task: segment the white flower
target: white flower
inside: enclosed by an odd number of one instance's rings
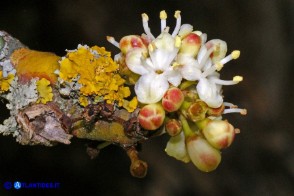
[[[126,63],[129,69],[133,72],[141,75],[135,86],[135,91],[139,102],[144,103],[155,103],[161,100],[164,94],[169,88],[169,83],[177,87],[180,83],[182,78],[180,73],[172,68],[172,63],[176,56],[178,51],[178,47],[176,47],[175,39],[170,34],[163,32],[160,36],[151,42],[148,47],[149,56],[147,59],[144,55],[144,50],[140,48],[135,48],[128,52],[126,56]]]
[[[139,102],[147,104],[155,103],[161,100],[164,94],[171,85],[176,86],[180,84],[182,79],[190,81],[198,81],[196,88],[198,92],[200,99],[206,103],[209,107],[216,108],[221,106],[223,102],[222,92],[221,89],[222,85],[229,85],[236,84],[242,80],[242,76],[237,76],[231,81],[220,80],[218,71],[220,71],[224,64],[233,59],[238,59],[240,51],[233,51],[229,56],[225,57],[227,50],[227,43],[219,39],[214,39],[207,42],[207,35],[199,31],[193,31],[193,27],[188,24],[181,25],[181,20],[180,11],[175,11],[176,25],[174,31],[170,34],[168,33],[169,29],[166,25],[166,20],[167,16],[164,10],[160,12],[161,26],[161,33],[156,39],[152,34],[148,24],[149,19],[147,14],[142,14],[142,20],[145,33],[141,37],[135,36],[133,42],[126,38],[129,36],[124,37],[122,43],[116,42],[113,37],[107,37],[108,41],[125,52],[115,56],[116,59],[125,58],[126,65],[131,71],[141,76],[135,85],[135,92]]]

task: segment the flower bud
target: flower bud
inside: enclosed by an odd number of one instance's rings
[[[145,105],[140,111],[138,117],[139,122],[142,127],[147,130],[155,130],[159,128],[163,123],[165,118],[165,112],[161,105],[159,104],[147,104],[149,105]]]
[[[191,56],[195,57],[197,55],[201,45],[201,40],[200,36],[192,32],[193,33],[189,33],[182,41],[182,43],[180,49],[180,53],[182,53]]]
[[[134,48],[139,48],[146,49],[146,53],[147,51],[147,49],[143,42],[143,41],[139,36],[133,35],[128,35],[130,36],[126,36],[121,39],[119,45],[120,48],[122,53],[125,54],[129,51]]]
[[[185,137],[184,132],[181,132],[181,133],[173,137],[170,137],[170,138],[167,144],[165,151],[169,156],[173,157],[178,160],[182,161],[186,163],[190,162],[190,160],[186,147],[185,141]]]
[[[178,110],[182,104],[184,100],[184,95],[180,89],[175,87],[171,87],[171,88],[167,90],[162,99],[162,105],[165,111],[166,110],[168,112],[173,112]]]
[[[194,122],[201,120],[203,120],[205,117],[207,110],[208,107],[207,106],[205,102],[199,100],[191,104],[187,110],[187,115],[190,120]]]
[[[196,167],[200,170],[205,172],[209,172],[215,170],[221,161],[221,156],[220,151],[214,148],[203,138],[199,136],[195,135],[191,136],[186,139],[187,150],[191,160]]]
[[[180,121],[175,119],[169,119],[165,124],[165,131],[171,136],[175,136],[179,134],[182,130],[182,126]]]
[[[208,142],[214,147],[218,149],[222,149],[227,147],[230,146],[233,141],[235,136],[235,132],[234,128],[231,124],[226,121],[220,120],[212,120],[204,127],[203,132],[204,135]]]

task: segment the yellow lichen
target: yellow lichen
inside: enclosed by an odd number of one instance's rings
[[[60,62],[60,70],[59,75],[61,79],[68,82],[72,82],[73,78],[78,78],[78,83],[81,84],[80,93],[80,101],[81,105],[85,104],[85,98],[90,96],[94,97],[100,97],[108,103],[114,104],[115,103],[122,107],[128,104],[124,104],[125,98],[129,97],[131,93],[129,87],[124,86],[125,80],[118,74],[119,67],[117,63],[113,61],[111,57],[111,53],[105,50],[105,48],[103,47],[94,46],[90,48],[86,46],[82,46],[80,45],[77,50],[73,51],[69,51],[66,56]],[[132,109],[127,109],[130,111]]]
[[[123,106],[128,112],[132,112],[133,111],[137,108],[138,104],[138,102],[137,97],[135,97],[130,101],[124,100]]]
[[[0,72],[0,93],[3,92],[8,91],[11,83],[14,78],[14,75],[12,74],[8,74],[8,76],[4,78],[3,76],[3,72],[1,70]]]
[[[81,96],[80,95],[79,100],[80,105],[86,107],[88,104],[88,98],[85,96]]]
[[[39,94],[39,100],[38,98],[37,103],[38,103],[42,102],[41,103],[45,104],[49,101],[52,101],[53,100],[53,96],[52,89],[50,85],[50,81],[46,80],[48,79],[42,78],[43,79],[39,80],[36,82],[38,94]]]

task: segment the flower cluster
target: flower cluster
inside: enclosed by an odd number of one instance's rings
[[[65,95],[69,95],[71,91],[79,91],[79,101],[82,106],[87,106],[92,101],[97,101],[106,100],[107,103],[116,104],[125,108],[131,112],[137,107],[137,100],[135,97],[130,101],[126,100],[131,94],[129,87],[124,86],[125,80],[117,73],[118,69],[118,65],[111,59],[110,53],[103,48],[96,46],[91,47],[79,45],[77,49],[75,50],[68,51],[67,55],[60,60],[60,69],[56,72],[59,76],[61,85],[64,85],[60,89],[61,94]]]
[[[108,41],[119,48],[122,52],[116,56],[115,60],[128,70],[124,72],[126,78],[133,78],[134,74],[138,76],[134,82],[135,84],[134,89],[139,102],[144,106],[141,109],[138,117],[140,124],[144,129],[152,131],[162,128],[171,136],[166,148],[166,152],[177,159],[186,162],[192,161],[201,171],[211,171],[215,169],[220,162],[221,156],[219,150],[229,146],[232,143],[235,133],[240,130],[234,128],[230,123],[225,120],[221,120],[222,114],[234,112],[246,114],[246,110],[238,108],[234,105],[223,101],[222,86],[236,84],[244,79],[240,76],[236,76],[231,80],[221,80],[219,72],[223,66],[230,61],[239,57],[240,51],[236,50],[226,56],[227,50],[227,43],[219,39],[214,39],[207,42],[207,35],[199,31],[194,31],[190,24],[185,24],[181,25],[181,18],[180,11],[175,11],[176,25],[173,32],[169,33],[170,28],[166,24],[167,15],[165,11],[160,11],[161,27],[161,31],[160,35],[156,37],[152,34],[148,24],[149,19],[146,13],[142,14],[142,20],[145,33],[140,36],[136,35],[129,35],[124,37],[117,43],[113,37],[107,37]]]

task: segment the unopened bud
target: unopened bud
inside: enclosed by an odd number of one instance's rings
[[[173,112],[178,110],[182,104],[184,100],[184,95],[180,89],[176,87],[171,87],[173,88],[168,89],[162,99],[162,105],[165,111],[166,110],[168,112]]]
[[[180,49],[180,53],[195,57],[198,53],[201,45],[201,40],[200,36],[194,33],[189,33],[182,41],[182,43]]]
[[[180,121],[175,119],[169,119],[165,124],[165,129],[167,133],[171,136],[175,136],[179,134],[182,130],[182,126]]]
[[[233,141],[235,136],[235,132],[234,128],[231,124],[226,121],[220,120],[212,120],[204,127],[203,132],[204,135],[208,142],[214,147],[218,149],[222,149],[227,147],[230,146]]]
[[[205,172],[209,172],[215,170],[221,161],[221,156],[220,151],[211,146],[205,139],[199,136],[195,135],[191,136],[186,139],[187,149],[189,155],[191,160],[196,167],[200,170]]]
[[[140,110],[138,117],[139,122],[142,127],[147,130],[155,130],[159,128],[163,123],[165,118],[165,112],[161,105],[159,104],[149,104],[145,106]]]
[[[120,48],[122,53],[125,54],[129,51],[134,48],[139,48],[146,49],[146,53],[147,51],[146,45],[145,47],[143,40],[138,36],[134,35],[128,35],[130,36],[126,36],[121,39],[119,45]]]

